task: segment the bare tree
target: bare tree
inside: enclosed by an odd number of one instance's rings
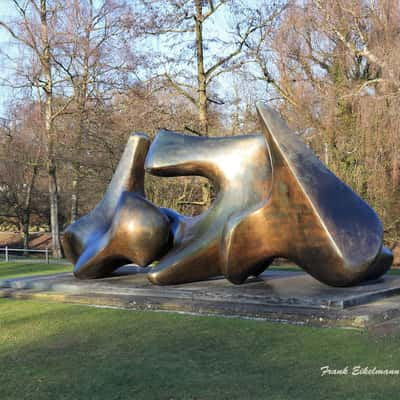
[[[23,246],[25,249],[29,248],[29,228],[32,211],[33,197],[33,192],[35,188],[38,175],[40,170],[43,166],[41,162],[42,150],[42,142],[38,134],[40,132],[41,124],[39,105],[26,98],[26,101],[9,107],[9,120],[4,123],[2,128],[7,127],[7,136],[3,141],[0,152],[0,186],[2,189],[0,192],[0,200],[2,204],[6,209],[7,215],[16,217],[23,235]]]
[[[394,55],[398,53],[400,44],[398,26],[400,19],[399,3],[388,0],[380,0],[375,2],[357,1],[310,0],[292,5],[282,17],[279,25],[272,36],[266,35],[265,40],[253,41],[251,48],[253,58],[258,64],[260,72],[255,77],[271,88],[271,99],[279,99],[275,103],[287,117],[293,126],[310,144],[336,173],[366,199],[371,202],[383,218],[387,230],[386,239],[389,245],[393,245],[399,238],[400,222],[397,211],[400,199],[399,184],[399,150],[400,130],[396,111],[399,106],[399,82],[400,64]]]
[[[209,104],[224,104],[219,98],[212,96],[212,87],[217,84],[217,79],[223,74],[239,68],[245,61],[240,57],[247,42],[252,34],[267,24],[281,12],[282,6],[277,4],[267,17],[255,9],[243,6],[239,1],[226,0],[214,1],[190,0],[159,2],[155,1],[141,0],[144,10],[140,11],[146,16],[142,25],[142,32],[148,35],[163,36],[163,45],[169,50],[160,52],[158,61],[155,66],[159,78],[163,78],[164,82],[176,90],[178,94],[183,96],[196,108],[198,115],[198,127],[187,127],[199,135],[209,135]],[[234,24],[234,28],[230,32],[218,33],[218,26],[223,20],[219,20],[222,9]]]
[[[54,61],[67,79],[66,86],[70,88],[73,100],[69,111],[73,116],[73,123],[75,127],[72,133],[73,137],[70,141],[74,157],[72,164],[71,222],[75,221],[78,215],[78,208],[81,176],[85,157],[82,152],[87,145],[91,121],[96,115],[94,110],[112,96],[114,92],[125,90],[126,76],[134,71],[134,62],[127,52],[130,36],[126,26],[126,21],[128,10],[124,2],[104,0],[100,1],[86,0],[82,1],[68,0],[64,2],[61,43],[55,51]]]
[[[53,50],[57,40],[56,26],[58,19],[58,12],[61,8],[58,1],[49,2],[48,0],[33,0],[23,1],[13,0],[13,4],[18,14],[18,20],[14,25],[0,20],[0,25],[18,42],[30,50],[36,61],[38,68],[34,76],[27,76],[29,83],[37,88],[40,98],[43,102],[44,131],[46,139],[46,150],[50,212],[53,255],[61,258],[61,251],[58,214],[58,194],[57,175],[56,152],[57,136],[54,126],[55,119],[64,112],[69,103],[65,102],[56,109],[54,100],[55,96],[54,91],[55,82],[59,79],[55,76]]]

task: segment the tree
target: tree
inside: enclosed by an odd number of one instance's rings
[[[160,37],[162,50],[158,55],[154,66],[157,72],[157,77],[162,83],[170,86],[180,95],[184,96],[198,112],[198,127],[186,127],[200,135],[208,135],[210,122],[209,117],[209,104],[220,105],[223,101],[211,95],[217,84],[217,80],[221,75],[238,69],[245,61],[240,57],[247,42],[253,33],[271,22],[281,11],[283,7],[279,2],[265,15],[256,8],[251,9],[238,1],[226,0],[215,1],[211,0],[206,2],[201,0],[157,1],[141,0],[142,9],[140,9],[142,34]],[[229,32],[218,31],[219,15],[224,8],[226,14],[234,23],[234,28]]]
[[[54,61],[65,76],[66,80],[65,86],[72,92],[72,100],[69,112],[73,117],[73,123],[74,127],[70,141],[72,154],[71,160],[73,173],[71,195],[71,223],[75,221],[78,215],[79,196],[85,158],[83,153],[84,147],[89,145],[90,125],[93,119],[97,117],[96,108],[103,107],[108,98],[112,98],[114,91],[123,91],[128,81],[127,76],[135,70],[136,63],[126,50],[130,48],[128,44],[132,37],[127,30],[126,21],[128,10],[124,2],[104,0],[100,1],[86,0],[82,1],[72,0],[66,0],[64,5],[60,29],[63,33],[60,38],[60,44],[54,51]]]
[[[273,37],[267,36],[268,40],[253,42],[251,47],[253,58],[259,65],[259,74],[255,77],[271,88],[271,97],[286,116],[295,129],[309,142],[331,169],[375,207],[383,219],[387,231],[386,238],[388,244],[392,245],[398,240],[400,224],[397,211],[400,199],[398,143],[400,139],[400,130],[396,111],[400,104],[398,76],[400,72],[400,66],[395,55],[399,50],[400,38],[398,28],[400,20],[400,5],[391,1],[381,0],[375,2],[357,1],[310,0],[296,3],[286,11]]]
[[[56,109],[54,103],[54,87],[56,81],[54,67],[53,50],[57,40],[57,31],[56,27],[60,5],[59,1],[54,1],[50,4],[49,0],[32,0],[24,1],[12,0],[19,17],[15,26],[0,20],[0,25],[19,43],[29,49],[34,58],[38,69],[33,75],[27,76],[29,84],[37,88],[40,101],[43,106],[44,132],[46,139],[46,151],[50,213],[53,256],[57,258],[62,256],[61,251],[59,227],[59,221],[56,152],[57,134],[54,128],[54,120],[67,109],[68,103],[64,103],[60,108]]]
[[[33,194],[35,188],[38,175],[43,166],[40,162],[43,148],[38,132],[40,132],[41,118],[38,104],[27,99],[24,103],[13,105],[9,107],[9,114],[11,118],[3,125],[3,130],[6,129],[7,135],[3,138],[0,153],[0,186],[2,189],[0,192],[0,201],[8,216],[16,217],[23,235],[23,245],[24,249],[29,249],[29,226],[34,203]]]

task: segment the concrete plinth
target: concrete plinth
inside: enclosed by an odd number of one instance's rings
[[[269,270],[257,278],[251,279],[242,285],[236,286],[221,278],[200,282],[169,286],[154,286],[147,281],[146,274],[147,270],[129,266],[122,268],[109,278],[82,281],[76,279],[69,273],[37,277],[18,278],[0,281],[0,296],[18,298],[36,298],[75,303],[135,309],[158,310],[258,318],[302,324],[312,324],[328,326],[368,327],[400,316],[400,276],[388,275],[377,281],[350,288],[333,288],[320,283],[304,272],[296,272]]]

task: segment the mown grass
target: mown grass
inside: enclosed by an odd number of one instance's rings
[[[57,264],[35,263],[13,262],[0,262],[0,280],[9,278],[18,277],[38,275],[45,275],[55,273],[68,272],[72,271],[72,265],[68,264]]]
[[[336,369],[358,365],[381,368],[400,369],[400,336],[374,338],[363,332],[355,331],[294,326],[259,321],[120,310],[101,309],[61,304],[50,304],[34,301],[0,300],[0,399],[14,400],[31,399],[135,399],[342,399],[385,399],[398,397],[400,376],[321,376],[320,367],[327,365]]]
[[[351,376],[351,367],[356,366],[384,369],[400,369],[400,334],[378,338],[359,331],[287,325],[260,321],[119,310],[94,308],[73,305],[2,299],[0,303],[0,399],[14,400],[87,399],[150,399],[197,399],[277,399],[385,399],[398,397],[400,376]],[[0,278],[25,274],[60,272],[70,270],[71,266],[11,263],[8,265],[0,264]],[[334,370],[349,366],[350,376],[321,376],[321,367],[328,365]]]

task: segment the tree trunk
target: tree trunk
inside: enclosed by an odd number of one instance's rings
[[[45,130],[47,141],[47,155],[49,186],[50,220],[52,239],[52,243],[53,257],[58,258],[62,258],[59,229],[58,206],[58,192],[56,174],[55,152],[54,148],[55,144],[55,136],[53,126],[53,86],[51,66],[51,60],[50,45],[48,35],[48,17],[46,0],[40,0],[40,7],[41,31],[41,37],[43,46],[43,50],[40,58],[45,82],[44,86],[45,98],[45,107],[44,112],[45,126]]]
[[[394,152],[393,156],[392,165],[392,184],[394,189],[396,189],[399,187],[400,179],[400,157],[397,152]]]
[[[32,177],[27,189],[24,201],[23,209],[22,214],[22,219],[23,241],[23,249],[29,249],[29,229],[31,210],[31,206],[32,192],[35,184],[36,178],[38,171],[38,166],[35,162],[32,173]],[[37,157],[39,157],[39,153]],[[23,255],[29,255],[28,254]]]
[[[197,67],[198,87],[198,96],[197,103],[198,109],[199,129],[201,134],[208,137],[208,120],[207,97],[207,79],[204,66],[203,39],[203,25],[202,0],[195,0],[196,14],[195,22],[196,44]],[[202,195],[203,211],[205,211],[209,208],[210,204],[211,190],[209,182],[205,182],[202,186]]]
[[[84,44],[85,51],[83,59],[83,70],[81,78],[72,80],[72,83],[74,87],[74,93],[77,103],[77,129],[74,146],[77,161],[73,163],[73,175],[71,201],[71,224],[77,220],[79,203],[79,190],[81,174],[81,169],[82,139],[86,133],[87,104],[89,73],[89,61],[91,50],[91,33],[93,29],[93,3],[88,11],[89,13],[89,23],[86,27],[86,32]]]
[[[238,89],[235,84],[235,89],[234,108],[235,106],[233,118],[232,135],[233,136],[240,133],[241,128],[240,125],[240,100],[239,96]]]
[[[73,168],[72,192],[71,197],[71,224],[75,222],[76,221],[78,216],[79,188],[79,181],[80,177],[79,175],[80,165],[74,165]]]
[[[23,215],[23,248],[25,249],[29,249],[29,237],[30,239],[29,232],[29,227],[30,215],[31,214],[27,213]],[[29,255],[28,252],[24,253],[25,256]]]
[[[208,121],[207,98],[207,82],[204,65],[203,42],[203,23],[202,4],[202,0],[195,0],[196,12],[196,21],[195,25],[196,39],[196,48],[198,80],[198,114],[200,129],[201,134],[207,136],[208,134]]]
[[[208,210],[211,204],[211,186],[209,182],[207,180],[202,186],[202,207],[203,211],[204,211]]]
[[[50,211],[50,221],[52,237],[52,249],[54,258],[61,258],[62,256],[60,240],[59,226],[58,211],[58,192],[56,176],[56,167],[55,160],[51,159],[48,163],[49,189]]]
[[[71,188],[72,192],[71,197],[71,223],[75,222],[78,216],[79,198],[79,191],[81,172],[82,139],[85,133],[86,100],[87,92],[87,82],[88,76],[86,72],[83,76],[83,81],[82,86],[75,92],[80,94],[77,96],[78,102],[77,106],[78,110],[77,123],[77,130],[74,145],[74,149],[76,160],[72,165],[73,169],[72,187]]]

